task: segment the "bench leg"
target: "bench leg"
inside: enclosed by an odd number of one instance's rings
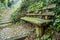
[[[43,28],[39,27],[36,27],[36,32],[35,30],[37,39],[40,39],[43,33]]]

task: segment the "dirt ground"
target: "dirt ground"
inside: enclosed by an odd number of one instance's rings
[[[30,27],[26,27],[18,25],[14,25],[9,27],[3,28],[4,29],[0,30],[1,34],[0,33],[1,37],[1,38],[5,39],[8,38],[21,35],[23,36],[23,34],[27,34],[33,29]]]

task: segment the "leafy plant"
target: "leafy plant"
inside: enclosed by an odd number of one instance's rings
[[[40,10],[43,6],[44,2],[40,1],[38,2],[36,2],[28,7],[28,11],[36,11]]]
[[[53,25],[55,25],[58,32],[60,31],[60,0],[55,0],[56,5],[57,3],[56,10],[55,9],[56,16],[55,21]]]
[[[51,40],[51,39],[50,35],[46,34],[44,34],[41,39],[47,40]]]
[[[59,30],[60,32],[60,15],[58,15],[55,20],[54,24],[56,27],[58,32]]]
[[[12,22],[16,22],[20,21],[20,18],[25,15],[21,13],[19,8],[18,10],[11,14],[11,18]]]
[[[0,17],[2,17],[5,13],[7,11],[5,5],[4,4],[0,2]]]

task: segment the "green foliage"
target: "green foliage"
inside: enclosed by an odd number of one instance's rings
[[[55,2],[55,0],[39,0],[39,1],[32,4],[28,6],[28,12],[31,11],[40,11],[38,10],[42,9],[42,7],[47,6]]]
[[[21,2],[23,1],[19,0],[18,1],[17,3],[16,0],[15,1],[16,3],[12,5],[11,6],[11,21],[14,22],[20,21],[20,17],[24,15],[21,13],[22,12],[21,9]]]
[[[50,35],[46,34],[45,33],[42,37],[42,39],[47,40],[51,40],[51,39]]]
[[[31,10],[33,8],[34,4],[36,7],[38,7],[38,5],[40,6],[39,4],[41,3],[39,1],[41,1],[41,0],[25,0],[22,2],[22,6],[21,9],[23,11],[23,10],[27,10],[30,9],[29,7],[32,6]],[[37,3],[37,4],[36,3]],[[35,5],[36,4],[36,5]]]
[[[60,32],[60,25],[57,26],[57,31]]]
[[[56,17],[55,21],[53,25],[55,25],[58,32],[60,31],[60,0],[55,0],[56,5],[57,4],[55,12],[56,13]]]
[[[4,16],[2,15],[5,14],[6,10],[7,12],[5,5],[4,4],[0,2],[0,17]]]
[[[48,6],[49,5],[55,3],[57,5],[56,8],[55,8],[51,11],[55,12],[55,16],[56,14],[55,18],[56,17],[54,22],[53,25],[55,25],[56,28],[59,32],[60,30],[60,0],[46,0],[44,5]]]
[[[58,15],[55,20],[54,24],[56,27],[58,32],[59,30],[60,32],[60,15]]]
[[[33,4],[33,3],[37,1],[35,0],[24,0],[22,3],[21,11],[26,10],[27,10],[29,5]]]
[[[4,3],[4,0],[0,0],[1,3]]]
[[[45,0],[45,6],[47,6],[55,2],[57,0]]]
[[[16,22],[20,21],[20,18],[25,15],[21,13],[19,8],[18,10],[11,14],[11,18],[12,22]]]
[[[43,6],[44,2],[40,1],[38,2],[36,2],[28,7],[28,11],[36,11],[40,10]]]

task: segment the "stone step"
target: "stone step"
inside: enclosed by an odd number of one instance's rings
[[[7,17],[8,18],[2,18],[1,16],[0,20],[5,19],[11,19]]]
[[[0,18],[0,20],[11,20],[8,18]]]
[[[4,20],[0,20],[0,22],[5,21],[11,21],[8,19],[2,19]]]
[[[3,28],[4,28],[10,25],[12,23],[7,23],[9,24],[4,24],[0,25],[0,29]]]
[[[6,24],[11,22],[9,21],[4,21],[0,22],[0,24]]]
[[[10,18],[11,16],[10,17],[7,15],[2,16],[4,17],[0,17],[0,19],[5,18]]]

